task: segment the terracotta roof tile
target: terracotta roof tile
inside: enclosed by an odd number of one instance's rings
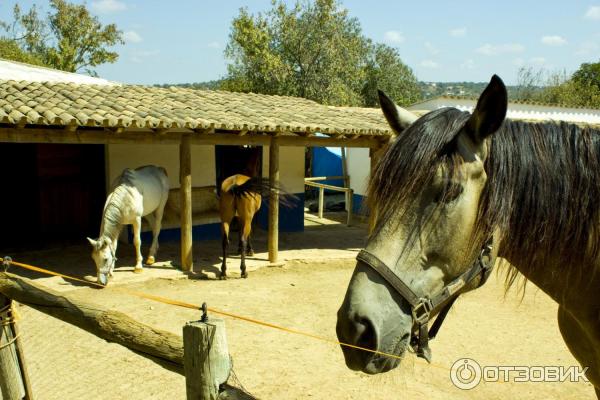
[[[375,108],[337,107],[326,106],[306,99],[290,97],[179,88],[164,88],[128,85],[120,86],[110,86],[67,83],[13,81],[0,81],[0,124],[26,124],[65,126],[72,125],[114,128],[119,127],[199,129],[219,129],[231,131],[290,132],[303,134],[318,132],[334,135],[344,134],[376,136],[388,136],[392,134],[380,110]]]

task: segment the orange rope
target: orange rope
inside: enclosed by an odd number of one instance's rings
[[[208,311],[220,315],[252,323],[258,325],[275,329],[289,333],[303,336],[329,343],[368,352],[395,359],[401,359],[403,357],[342,342],[302,331],[281,326],[223,311],[208,306]],[[114,288],[114,290],[133,295],[142,298],[170,305],[197,310],[202,308],[197,305],[163,297],[126,289]],[[30,265],[10,260],[8,262],[12,265],[33,271],[55,276],[104,288],[103,285],[93,282]],[[447,370],[447,367],[430,364],[431,365]],[[0,263],[4,262],[4,258],[0,258]]]

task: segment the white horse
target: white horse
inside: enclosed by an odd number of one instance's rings
[[[152,165],[140,167],[134,170],[127,167],[115,181],[105,203],[99,238],[95,240],[87,238],[93,248],[92,257],[96,265],[98,284],[107,285],[108,276],[112,276],[115,264],[118,238],[123,225],[133,225],[134,244],[136,252],[136,263],[134,272],[139,273],[143,272],[140,234],[142,222],[140,218],[145,217],[152,228],[153,238],[146,264],[151,266],[155,261],[155,256],[158,246],[158,236],[160,231],[164,208],[169,194],[169,182],[165,168]]]

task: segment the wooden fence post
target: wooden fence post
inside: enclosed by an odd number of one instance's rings
[[[324,202],[324,188],[322,187],[319,188],[318,207],[318,218],[321,219],[323,218]]]
[[[15,342],[16,340],[12,326],[11,300],[0,294],[0,388],[3,400],[20,400],[26,397],[25,388]]]
[[[219,397],[219,386],[226,382],[229,376],[231,368],[231,362],[228,350],[224,321],[220,319],[211,317],[207,322],[196,321],[187,323],[183,328],[184,354],[184,369],[186,380],[186,386],[187,400],[215,400]]]

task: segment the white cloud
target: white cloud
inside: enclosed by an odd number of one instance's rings
[[[207,47],[215,49],[217,49],[221,48],[221,44],[218,42],[216,41],[214,41],[207,44]]]
[[[521,53],[526,49],[523,45],[516,43],[511,43],[496,45],[492,45],[488,43],[476,49],[478,53],[489,56],[493,56],[502,54],[515,53]]]
[[[132,31],[125,31],[123,35],[124,39],[126,43],[138,43],[142,41],[142,37],[135,31],[131,30]]]
[[[476,68],[476,66],[473,60],[474,59],[468,59],[460,65],[461,70],[462,69],[471,70]]]
[[[465,37],[467,33],[467,29],[464,27],[460,27],[462,28],[456,28],[449,31],[450,35],[453,37]]]
[[[435,69],[439,68],[439,64],[436,62],[432,60],[422,60],[420,64],[422,67],[431,69]]]
[[[384,35],[384,41],[390,44],[399,44],[404,42],[405,38],[401,32],[397,31],[386,31]]]
[[[424,45],[426,49],[430,54],[435,55],[439,53],[439,49],[435,47],[432,43],[428,42],[425,42]]]
[[[600,20],[600,6],[590,6],[586,12],[586,13],[584,17],[588,19],[595,20]]]
[[[118,0],[99,0],[97,1],[92,1],[91,6],[92,10],[101,13],[108,13],[122,11],[126,10],[127,8],[126,4]]]
[[[546,35],[548,36],[543,36],[541,39],[541,43],[542,43],[549,46],[561,46],[567,44],[567,40],[562,37],[558,35]]]
[[[159,54],[159,50],[138,50],[131,53],[130,60],[135,63],[140,63],[145,62],[146,58],[155,56]]]

